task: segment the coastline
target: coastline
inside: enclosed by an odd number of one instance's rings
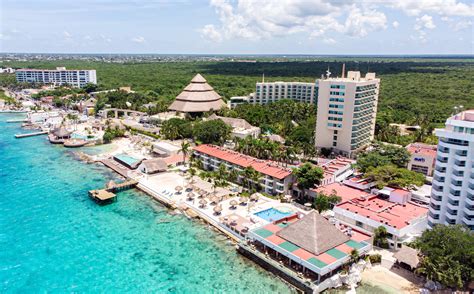
[[[136,287],[149,287],[157,289],[174,289],[178,284],[182,291],[193,288],[200,293],[221,287],[225,289],[246,289],[253,293],[260,293],[277,289],[281,292],[294,291],[289,285],[237,254],[234,247],[214,226],[198,222],[191,222],[184,216],[173,216],[173,211],[163,207],[163,203],[141,189],[122,192],[118,204],[101,207],[85,197],[86,190],[103,184],[107,178],[118,179],[115,173],[99,165],[82,163],[73,156],[74,152],[51,145],[43,138],[33,138],[24,146],[16,141],[8,133],[16,131],[17,126],[4,124],[8,131],[4,136],[8,141],[0,147],[11,154],[8,158],[16,161],[18,167],[41,162],[49,166],[42,175],[37,163],[30,172],[38,169],[40,175],[34,183],[24,178],[33,185],[19,184],[22,187],[11,189],[8,184],[3,187],[12,191],[10,196],[25,193],[30,189],[48,184],[41,179],[45,177],[53,187],[51,193],[44,191],[37,193],[28,202],[17,196],[3,204],[4,209],[17,202],[25,208],[12,213],[12,217],[40,206],[57,211],[60,215],[49,214],[46,210],[40,214],[36,213],[16,225],[22,225],[27,220],[37,222],[36,218],[43,219],[43,214],[48,217],[49,227],[62,232],[79,231],[81,235],[68,233],[64,235],[54,236],[43,232],[41,226],[36,226],[30,240],[40,239],[38,245],[28,249],[31,245],[26,247],[12,248],[9,259],[3,259],[8,270],[0,272],[2,282],[25,280],[25,276],[32,275],[41,268],[47,275],[40,280],[32,280],[29,289],[62,289],[69,291],[89,289],[80,287],[98,286],[102,289],[112,289],[114,283],[104,281],[101,277],[90,278],[88,275],[112,262],[107,267],[111,270],[100,270],[105,274],[116,271],[111,277],[121,277],[144,264],[144,273],[140,270],[131,281],[141,278],[134,286],[124,286],[125,279],[115,283],[116,286],[122,285],[123,289],[139,289]],[[53,266],[55,258],[50,263],[48,253],[55,257],[63,256],[74,265]],[[100,262],[91,264],[90,269],[75,259],[86,255]],[[23,264],[22,274],[9,266],[15,264]],[[75,241],[74,236],[85,238],[90,245]],[[116,270],[127,264],[130,269],[123,274]],[[50,268],[61,270],[54,275],[47,274]],[[202,267],[212,270],[209,274],[199,272]],[[155,272],[156,282],[150,281],[149,274]],[[9,237],[16,231],[2,230]],[[46,156],[29,156],[37,151]],[[36,196],[43,201],[32,205]],[[35,265],[23,268],[34,259]],[[197,279],[202,280],[202,288],[196,288],[199,283]],[[75,270],[70,272],[62,268],[64,266]],[[34,253],[24,257],[24,251]],[[48,170],[57,176],[49,177]],[[20,162],[17,158],[25,158],[25,162]],[[64,223],[57,227],[56,221]],[[204,258],[199,263],[195,258]],[[195,244],[191,248],[184,244]],[[169,253],[175,253],[177,257],[172,257]],[[36,251],[45,251],[43,255]],[[57,263],[65,259],[56,259]],[[22,226],[17,231],[24,231]],[[61,251],[61,247],[65,248],[66,252]],[[15,171],[9,168],[4,171]],[[188,256],[191,251],[194,257]],[[217,280],[222,275],[222,281]],[[240,276],[243,282],[238,282]],[[70,215],[71,210],[76,212]],[[89,231],[93,234],[90,238]]]

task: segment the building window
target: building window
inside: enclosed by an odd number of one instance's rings
[[[361,227],[363,227],[363,223],[359,221],[356,221],[356,226],[363,228]]]

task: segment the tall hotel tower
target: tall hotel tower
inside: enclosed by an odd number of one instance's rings
[[[436,135],[439,139],[431,196],[428,218],[428,226],[432,227],[436,224],[463,224],[467,226],[472,230],[474,229],[474,110],[468,110],[455,115],[447,119],[445,129],[436,129]]]
[[[319,87],[318,92],[316,134],[315,144],[317,149],[331,149],[336,153],[346,156],[353,157],[355,153],[368,145],[374,137],[375,125],[380,79],[375,78],[375,73],[368,73],[362,78],[360,72],[354,71],[349,71],[347,77],[335,78],[329,78],[317,80]]]

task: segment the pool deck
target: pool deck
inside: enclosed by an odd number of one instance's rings
[[[223,232],[228,236],[235,240],[241,240],[245,237],[238,233],[245,227],[249,230],[268,224],[269,222],[253,214],[257,212],[271,208],[285,207],[296,212],[308,213],[286,203],[282,203],[278,200],[273,199],[262,196],[256,202],[248,200],[245,204],[230,205],[233,200],[239,203],[239,196],[234,192],[230,190],[221,188],[216,189],[216,196],[224,198],[217,204],[211,203],[211,200],[214,195],[210,183],[204,181],[198,177],[194,177],[192,181],[178,173],[174,172],[166,172],[155,175],[145,175],[137,179],[139,182],[137,187],[169,207],[191,212]],[[189,183],[204,190],[211,192],[210,196],[203,198],[208,202],[204,206],[199,203],[201,199],[196,196],[193,200],[186,197],[189,192],[184,190],[178,193],[174,190],[176,186],[186,187]],[[218,204],[223,210],[218,214],[214,213],[214,208]],[[237,219],[236,224],[232,224],[228,221],[232,219]]]

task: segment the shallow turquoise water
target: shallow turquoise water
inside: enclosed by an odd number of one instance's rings
[[[101,186],[116,176],[101,166],[83,164],[75,160],[70,150],[47,143],[45,136],[17,139],[12,136],[20,132],[18,124],[5,124],[6,120],[15,116],[2,114],[0,118],[0,152],[2,160],[0,166],[0,293],[73,292],[97,292],[120,293],[124,292],[185,293],[286,293],[291,291],[286,285],[237,254],[227,240],[200,223],[191,221],[182,216],[172,216],[160,205],[142,193],[133,190],[120,193],[118,202],[105,206],[99,206],[89,199],[87,191]]]

